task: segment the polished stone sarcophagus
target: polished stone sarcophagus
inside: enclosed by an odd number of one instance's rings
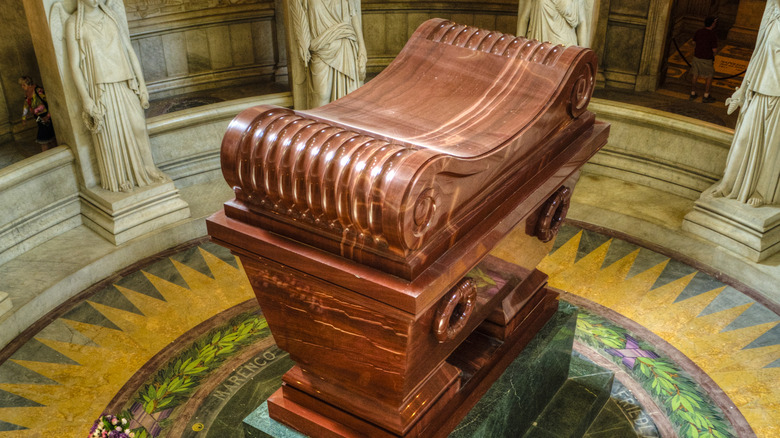
[[[362,88],[328,105],[307,112],[264,106],[244,110],[230,125],[222,143],[222,172],[237,196],[206,222],[212,239],[240,256],[276,342],[297,364],[284,377],[284,386],[268,400],[270,417],[312,436],[440,436],[448,433],[557,309],[557,296],[546,288],[546,275],[534,269],[548,251],[566,213],[580,167],[607,141],[608,127],[586,110],[594,85],[597,57],[587,48],[555,46],[435,19],[421,25],[392,64]],[[489,254],[507,235],[515,255],[511,264]]]

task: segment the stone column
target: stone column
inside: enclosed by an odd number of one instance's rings
[[[63,23],[54,23],[51,16],[52,6],[59,0],[23,0],[35,52],[42,78],[47,87],[46,91],[59,142],[70,147],[76,156],[83,219],[85,224],[103,237],[117,245],[158,228],[189,217],[190,213],[187,203],[181,199],[172,181],[135,188],[127,192],[112,192],[102,188],[92,138],[82,119],[82,102],[75,88],[72,76],[68,67],[64,41],[60,40],[63,34]],[[76,9],[77,0],[64,0],[62,4],[69,14]],[[60,25],[59,35],[54,30]]]
[[[655,91],[658,87],[660,71],[664,56],[668,29],[668,25],[671,13],[671,2],[667,2],[655,0],[650,2],[644,41],[639,69],[636,80],[635,91]]]
[[[740,1],[734,26],[728,32],[728,40],[747,44],[751,46],[755,44],[758,31],[766,4],[766,0],[742,0]]]

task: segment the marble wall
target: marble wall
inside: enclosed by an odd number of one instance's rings
[[[220,162],[220,145],[225,132],[229,124],[238,113],[250,107],[260,105],[274,105],[286,107],[292,106],[292,94],[287,92],[262,96],[253,96],[170,113],[148,119],[148,127],[154,160],[160,169],[173,179],[178,188],[205,182],[223,180]]]
[[[603,41],[603,46],[597,50],[600,59],[599,78],[607,87],[630,89],[638,91],[655,90],[658,85],[661,67],[667,44],[667,34],[672,2],[667,0],[600,0],[600,20],[596,41]]]
[[[40,77],[32,42],[23,7],[22,0],[3,0],[0,4],[0,15],[3,24],[0,29],[0,144],[13,138],[13,132],[25,129],[34,129],[36,123],[32,122],[27,123],[25,127],[21,127],[21,120],[24,97],[23,93],[17,82],[18,78],[23,75],[32,77],[40,85]]]
[[[716,16],[720,20],[716,30],[721,38],[725,38],[730,29],[734,26],[737,19],[738,8],[742,8],[739,4],[747,4],[755,2],[755,0],[680,0],[674,4],[672,15],[672,35],[681,44],[691,38],[694,33],[703,26],[704,19],[709,16]],[[757,27],[757,23],[753,30],[754,37]],[[760,21],[762,9],[757,20]]]
[[[485,2],[467,1],[461,0],[437,3],[426,2],[418,0],[406,1],[393,1],[363,0],[361,4],[363,17],[363,28],[368,54],[367,72],[370,74],[379,72],[391,62],[400,51],[416,28],[423,22],[432,18],[442,18],[449,19],[458,23],[512,34],[516,34],[518,0],[497,0]]]
[[[0,265],[44,242],[81,224],[78,189],[76,180],[75,159],[73,152],[67,146],[60,146],[0,170],[0,203],[3,207],[3,213],[0,217]]]
[[[273,1],[251,0],[126,0],[126,7],[132,43],[140,60],[152,98],[160,98],[205,89],[245,84],[263,80],[272,80],[277,70],[281,68],[279,52],[284,50],[276,40],[276,9]]]
[[[599,120],[611,124],[609,143],[587,163],[583,170],[592,174],[602,175],[650,187],[693,200],[698,198],[701,192],[719,180],[724,171],[726,159],[733,135],[733,130],[709,123],[657,110],[600,99],[592,99],[588,109],[595,113]]]

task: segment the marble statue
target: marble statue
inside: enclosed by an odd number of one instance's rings
[[[122,0],[79,0],[75,11],[69,15],[62,1],[52,6],[52,28],[53,36],[60,31],[67,49],[67,64],[82,105],[82,120],[92,134],[102,188],[112,191],[131,191],[135,186],[142,187],[169,179],[156,167],[153,161],[143,108],[148,108],[148,94],[139,62],[131,46]],[[54,28],[64,23],[64,30]]]
[[[362,33],[362,20],[359,0],[288,0],[289,28],[294,40],[291,60],[294,82],[293,93],[306,93],[305,105],[308,109],[318,107],[344,96],[360,87],[365,78],[367,55]]]
[[[517,34],[541,41],[568,46],[575,45],[590,47],[592,36],[592,31],[594,0],[521,0],[518,12],[518,29]]]
[[[756,45],[741,85],[727,102],[729,115],[740,106],[741,111],[738,119],[723,178],[712,190],[712,196],[730,198],[755,207],[767,204],[780,204],[780,5],[778,0],[768,0],[759,30]]]

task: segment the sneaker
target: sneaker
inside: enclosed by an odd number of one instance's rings
[[[695,93],[691,93],[689,97],[690,100],[693,100],[697,98],[697,94],[694,92]]]
[[[702,102],[705,103],[712,103],[716,101],[716,100],[714,97],[710,96],[705,96],[707,97],[703,97]]]

